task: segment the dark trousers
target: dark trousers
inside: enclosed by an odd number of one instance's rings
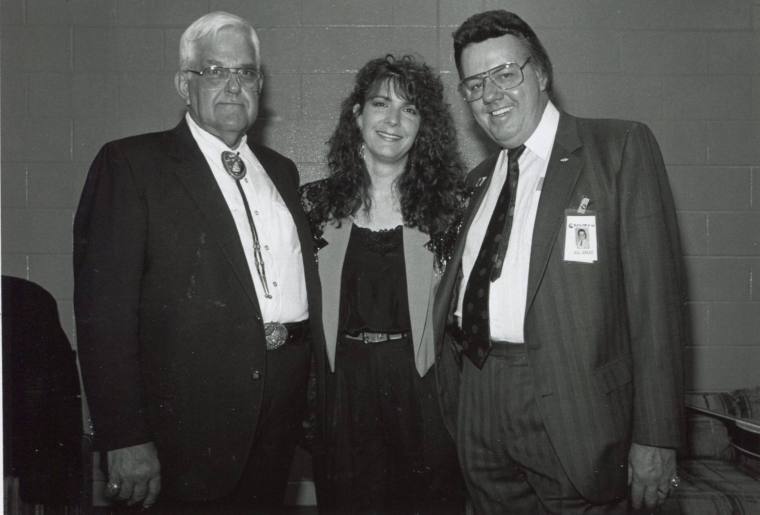
[[[301,424],[305,415],[307,385],[311,356],[309,337],[303,341],[291,343],[272,351],[268,351],[264,391],[260,417],[253,445],[249,454],[247,464],[240,479],[230,494],[224,498],[200,502],[184,502],[159,496],[158,503],[145,512],[150,515],[191,515],[276,514],[284,510],[283,505],[284,495],[296,445],[301,435]],[[141,506],[131,508],[117,507],[113,511],[139,511]]]
[[[594,514],[613,514],[628,513],[627,500],[607,505],[592,505],[577,492],[567,476],[546,433],[534,394],[532,373],[524,345],[496,344],[481,370],[476,367],[464,356],[458,420],[457,444],[460,462],[475,511],[478,515],[487,514],[499,515],[520,514],[526,515],[587,513]]]
[[[323,514],[443,514],[462,513],[464,506],[464,490],[453,441],[445,430],[438,407],[434,371],[430,371],[421,379],[415,368],[411,339],[405,338],[400,340],[371,344],[341,338],[337,347],[336,370],[329,378],[329,433],[324,455],[315,455],[319,511]]]

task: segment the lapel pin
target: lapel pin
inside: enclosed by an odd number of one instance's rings
[[[566,157],[564,157],[560,159],[560,162],[564,162],[563,163],[568,161],[570,159]]]
[[[479,187],[485,182],[486,178],[487,177],[483,176],[478,179],[475,185],[476,188]]]

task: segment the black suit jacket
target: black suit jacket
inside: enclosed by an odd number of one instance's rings
[[[79,348],[85,391],[94,424],[96,448],[106,451],[153,440],[157,445],[162,469],[162,495],[188,500],[216,498],[227,493],[238,481],[250,449],[259,417],[266,366],[263,321],[243,249],[231,213],[200,150],[183,120],[174,130],[126,138],[106,144],[94,160],[83,191],[74,225],[75,305]],[[323,355],[319,283],[310,231],[297,197],[298,173],[293,162],[268,148],[251,143],[251,147],[293,215],[302,249],[313,339]]]
[[[649,128],[637,122],[581,119],[562,113],[547,171],[533,231],[524,331],[537,399],[547,432],[567,474],[578,490],[587,498],[600,503],[627,495],[627,455],[631,441],[647,445],[679,448],[682,440],[682,347],[685,343],[683,275],[675,210],[660,150]],[[434,310],[440,395],[447,426],[454,432],[458,399],[457,350],[444,335],[445,324],[450,321],[461,271],[461,259],[467,232],[484,195],[498,156],[489,157],[469,174],[469,184],[476,186],[455,251],[439,287]],[[596,213],[598,256],[597,263],[564,262],[565,209],[576,210],[585,196],[591,199],[588,208]]]

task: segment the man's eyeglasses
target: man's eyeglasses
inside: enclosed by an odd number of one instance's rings
[[[226,84],[233,74],[237,76],[242,87],[249,88],[254,88],[258,86],[263,76],[261,72],[254,68],[231,68],[214,65],[203,68],[199,71],[190,69],[184,71],[193,73],[199,75],[206,84],[212,87],[220,87]]]
[[[468,102],[473,102],[482,98],[488,78],[501,90],[506,90],[514,88],[520,85],[524,79],[523,69],[531,59],[529,56],[522,65],[514,62],[509,62],[495,67],[482,73],[465,78],[458,84],[458,89],[463,98]]]

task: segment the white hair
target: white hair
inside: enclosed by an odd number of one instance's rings
[[[252,25],[241,17],[222,11],[217,11],[206,14],[195,21],[181,35],[179,46],[179,63],[181,71],[193,65],[196,57],[197,41],[209,35],[214,35],[222,29],[230,27],[240,28],[247,32],[249,39],[253,46],[255,55],[256,67],[260,67],[260,44],[258,36]]]

